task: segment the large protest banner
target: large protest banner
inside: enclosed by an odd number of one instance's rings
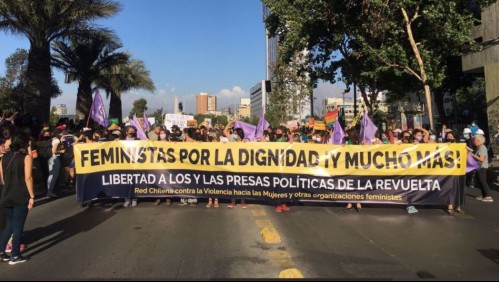
[[[466,153],[465,144],[376,145],[352,146],[253,142],[243,143],[181,143],[153,141],[115,141],[104,143],[79,144],[75,146],[77,193],[78,201],[83,202],[99,198],[120,197],[203,197],[240,198],[283,201],[325,201],[406,204],[443,205],[455,202],[457,188],[463,187],[466,164]]]

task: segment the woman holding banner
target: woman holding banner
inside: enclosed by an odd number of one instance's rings
[[[244,136],[244,131],[240,128],[235,128],[231,135],[229,129],[232,128],[235,123],[235,120],[230,120],[224,129],[223,133],[225,137],[229,139],[229,142],[243,142],[245,135]],[[227,207],[233,209],[236,205],[236,200],[234,197],[231,201],[230,205]],[[242,199],[241,202],[241,208],[246,209],[247,207],[244,199]]]
[[[482,194],[481,198],[480,196],[475,199],[485,202],[489,202],[489,203],[493,202],[493,198],[490,196],[489,187],[487,183],[486,174],[489,167],[488,155],[488,151],[485,145],[484,146],[485,140],[485,136],[477,134],[474,139],[474,143],[477,149],[476,152],[471,154],[474,159],[478,161],[481,165],[479,169],[477,174],[478,176],[478,180],[476,184],[478,184]]]
[[[354,128],[350,128],[352,129],[347,130],[347,136],[348,140],[346,144],[351,145],[359,145],[359,143],[360,137],[358,131]],[[353,209],[353,205],[350,201],[343,210],[345,212],[349,211]],[[357,212],[361,213],[363,211],[362,206],[360,202],[357,202],[356,204],[356,208]]]
[[[277,128],[275,132],[276,137],[275,142],[288,142],[288,138],[289,136],[287,130],[289,130],[285,127],[281,126]],[[275,210],[275,212],[280,213],[283,211],[290,211],[290,209],[285,202],[282,202],[278,201]]]

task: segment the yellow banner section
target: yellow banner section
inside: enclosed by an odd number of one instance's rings
[[[231,143],[179,143],[155,141],[114,141],[105,143],[77,144],[74,149],[77,174],[85,174],[106,171],[135,170],[139,171],[152,170],[223,171],[233,173],[250,173],[305,174],[317,176],[330,176],[353,175],[361,176],[414,175],[464,175],[466,167],[466,151],[465,144],[430,144],[408,145],[330,145],[295,143],[267,143],[263,142]]]

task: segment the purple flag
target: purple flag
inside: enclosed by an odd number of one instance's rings
[[[262,109],[260,117],[256,127],[255,138],[258,142],[263,134],[263,131],[267,129],[270,125],[268,121],[265,120],[265,113],[264,109]]]
[[[151,127],[151,124],[149,122],[145,113],[145,110],[143,114],[143,118],[144,126],[146,131],[149,131]]]
[[[98,90],[95,90],[95,94],[91,108],[89,115],[90,119],[91,118],[97,123],[101,125],[106,128],[108,127],[108,118],[105,110],[103,101],[100,95]]]
[[[148,139],[139,122],[135,114],[134,114],[133,118],[130,122],[135,128],[136,126],[137,134],[137,138],[139,138],[141,140],[148,140]]]
[[[365,112],[361,125],[360,133],[361,143],[367,144],[371,144],[371,140],[374,136],[376,133],[378,129],[368,116],[367,112]]]
[[[337,145],[343,144],[344,137],[345,135],[343,130],[339,121],[338,120],[334,122],[334,126],[333,130],[335,130],[331,133],[330,142],[328,143],[332,144]]]
[[[468,173],[474,170],[479,169],[481,165],[480,164],[471,154],[471,152],[468,152],[467,158],[466,169],[466,173]]]
[[[236,121],[234,127],[235,128],[239,128],[243,129],[245,137],[243,138],[246,140],[253,141],[251,142],[257,141],[255,137],[256,127],[256,126],[246,123],[240,121]]]

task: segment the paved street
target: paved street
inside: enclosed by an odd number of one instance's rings
[[[294,277],[355,279],[359,278],[408,279],[428,278],[445,279],[499,279],[499,193],[496,185],[494,192],[495,203],[482,203],[473,198],[479,194],[478,189],[468,189],[465,214],[449,215],[442,209],[421,207],[418,214],[408,215],[403,207],[366,206],[363,213],[342,211],[343,205],[310,204],[293,206],[292,211],[279,214],[274,213],[272,206],[253,204],[246,210],[239,208],[230,211],[225,203],[218,209],[206,209],[203,202],[198,207],[154,206],[152,201],[142,202],[135,208],[123,208],[119,202],[108,205],[96,204],[90,208],[79,207],[73,194],[51,201],[41,197],[28,217],[24,241],[29,245],[25,252],[32,259],[24,264],[11,266],[3,262],[0,266],[0,279],[114,279],[263,278]]]

